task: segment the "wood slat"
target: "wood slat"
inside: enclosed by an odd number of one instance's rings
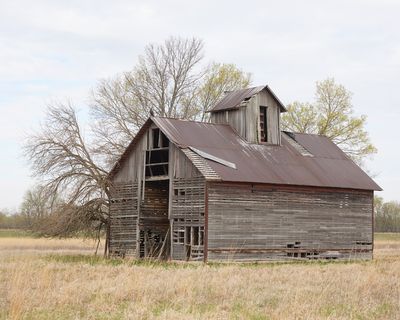
[[[137,221],[138,217],[138,187],[137,183],[129,182],[115,182],[110,190],[111,197],[110,206],[110,255],[128,256],[132,256],[136,254]]]
[[[269,189],[265,188],[256,189],[251,185],[237,185],[218,183],[214,183],[209,186],[208,229],[208,258],[218,260],[223,259],[252,260],[305,258],[303,259],[328,258],[337,259],[360,258],[371,258],[372,252],[372,192],[355,192],[343,190],[335,192],[322,191],[317,188],[306,188],[298,187]]]

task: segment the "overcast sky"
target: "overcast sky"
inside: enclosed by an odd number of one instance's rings
[[[57,99],[70,98],[85,117],[90,92],[98,80],[132,68],[145,45],[151,42],[161,42],[171,35],[184,37],[193,36],[203,39],[205,43],[205,60],[232,63],[253,74],[254,85],[268,84],[285,104],[296,100],[312,102],[316,81],[331,77],[353,92],[353,102],[356,113],[368,115],[367,129],[379,153],[368,164],[368,169],[376,175],[376,180],[385,190],[379,194],[387,200],[400,200],[398,189],[400,181],[399,160],[400,156],[399,133],[400,107],[400,0],[323,1],[208,1],[72,1],[10,1],[0,0],[0,208],[18,209],[24,192],[35,182],[30,176],[29,166],[20,153],[23,135],[36,127],[43,117],[46,104]]]

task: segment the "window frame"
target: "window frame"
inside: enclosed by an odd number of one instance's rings
[[[259,108],[259,126],[260,138],[260,142],[267,143],[268,143],[269,139],[268,130],[268,107],[266,106],[262,106],[262,104]],[[263,118],[263,121],[260,120]]]

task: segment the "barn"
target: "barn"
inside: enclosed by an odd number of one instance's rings
[[[281,131],[280,116],[287,109],[268,86],[260,86],[226,93],[222,100],[211,110],[210,122],[199,122],[160,117],[150,117],[143,126],[110,172],[112,182],[110,212],[110,254],[115,255],[140,258],[155,258],[192,261],[245,261],[301,259],[371,259],[373,252],[373,195],[380,187],[330,140],[324,136],[294,133]]]

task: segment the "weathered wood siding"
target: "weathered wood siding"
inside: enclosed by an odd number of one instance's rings
[[[214,112],[211,115],[211,122],[221,124],[230,124],[237,132],[240,136],[249,141],[251,137],[247,131],[251,131],[251,125],[246,122],[246,113],[247,111],[245,105],[237,109],[227,110],[226,111]]]
[[[111,189],[110,218],[110,255],[134,256],[136,255],[137,245],[137,232],[138,210],[138,187],[137,183],[130,182],[132,183],[115,183]]]
[[[134,181],[140,183],[143,175],[144,150],[145,151],[147,147],[148,134],[144,134],[140,140],[132,151],[129,155],[123,162],[119,170],[113,178],[113,182],[129,182]]]
[[[251,98],[248,105],[247,110],[247,118],[251,117],[251,121],[248,120],[248,122],[252,122],[256,119],[256,141],[259,142],[261,141],[260,128],[260,106],[264,106],[267,107],[267,113],[268,143],[275,144],[280,144],[280,111],[279,107],[277,103],[269,93],[265,89],[256,95]],[[251,128],[253,134],[255,128]]]
[[[372,211],[373,191],[360,191],[295,187],[260,186],[247,184],[210,183],[208,189],[208,260],[268,260],[333,258],[331,259],[372,258]]]
[[[260,132],[260,106],[268,107],[267,116],[268,120],[267,124],[268,130],[268,143],[275,144],[280,144],[280,110],[278,104],[266,90],[264,90],[253,96],[248,102],[246,106],[242,106],[237,109],[215,112],[211,114],[211,122],[213,123],[230,124],[238,133],[242,137],[250,143],[260,143],[261,139]]]
[[[170,217],[171,221],[172,237],[172,259],[179,260],[203,260],[204,256],[204,247],[205,205],[205,179],[201,176],[190,178],[175,178],[173,181],[173,193],[171,199],[172,208]]]
[[[187,178],[198,177],[202,176],[198,169],[194,166],[188,157],[177,147],[172,143],[170,144],[169,165],[169,169],[170,179],[172,180],[175,178]]]
[[[205,200],[204,196],[205,180],[200,172],[180,149],[170,142],[169,147],[168,180],[144,179],[144,158],[146,149],[151,145],[151,130],[156,127],[152,125],[121,164],[121,168],[113,178],[114,187],[113,198],[110,210],[111,222],[110,236],[112,254],[124,256],[149,257],[169,257],[179,260],[202,260],[204,255],[204,216]],[[176,237],[182,230],[184,236],[183,240]]]
[[[138,226],[142,185],[144,158],[144,150],[146,150],[147,144],[148,134],[144,134],[125,160],[121,163],[121,167],[112,180],[113,186],[111,190],[110,221],[110,252],[112,255],[127,256],[137,256],[139,253],[138,241],[140,232]]]
[[[193,230],[204,233],[204,217],[205,199],[204,195],[205,187],[205,179],[199,171],[182,151],[173,144],[170,148],[170,208],[169,213],[171,233],[171,258],[175,260],[203,260],[203,255],[204,245],[197,245],[193,244],[194,236],[192,233]]]

